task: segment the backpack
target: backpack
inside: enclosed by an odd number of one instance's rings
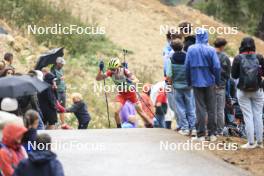
[[[244,91],[248,91],[248,92],[252,91],[256,91],[260,88],[259,81],[259,62],[257,57],[256,54],[247,55],[241,54],[240,55],[241,59],[240,64],[240,75],[239,79],[241,80],[241,85],[240,89]]]

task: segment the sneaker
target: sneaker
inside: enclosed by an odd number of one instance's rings
[[[240,146],[241,149],[253,149],[257,147],[257,144],[251,144],[247,143],[245,144]]]
[[[217,141],[217,137],[215,135],[211,135],[210,137],[209,135],[209,139],[212,143],[213,142]]]
[[[189,130],[179,130],[178,133],[182,135],[187,136],[191,133],[190,132]]]
[[[193,137],[192,136],[191,141],[196,142],[200,142],[205,141],[205,136],[200,136],[202,137],[195,136],[197,137]]]
[[[259,148],[263,149],[264,148],[263,143],[264,142],[257,142],[256,145],[257,148]]]
[[[196,136],[197,134],[197,132],[194,128],[191,132],[191,136]]]

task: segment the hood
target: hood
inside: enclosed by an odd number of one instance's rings
[[[198,28],[196,31],[196,43],[205,44],[209,43],[208,42],[209,37],[208,36],[208,31],[206,29],[202,28]]]
[[[46,82],[51,85],[53,85],[53,82],[56,77],[54,77],[56,76],[51,73],[49,73],[45,75],[44,80]]]
[[[24,134],[27,130],[25,127],[14,124],[6,124],[3,130],[3,138],[2,142],[7,146],[14,149],[15,150],[19,150],[21,145],[17,143],[18,140],[22,138]]]
[[[52,152],[47,150],[48,151],[34,151],[29,153],[29,160],[35,164],[42,164],[50,161],[55,159],[57,157],[55,153]]]
[[[241,53],[246,52],[251,52],[249,51],[254,52],[256,51],[256,48],[255,43],[253,38],[249,37],[247,37],[243,38],[243,39],[240,46],[239,51]]]

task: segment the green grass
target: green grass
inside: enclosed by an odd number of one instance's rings
[[[92,83],[97,72],[98,58],[99,55],[104,57],[117,56],[120,49],[114,44],[104,35],[89,35],[85,34],[81,35],[76,34],[68,35],[54,35],[52,34],[32,35],[25,34],[25,37],[33,38],[39,45],[43,45],[49,48],[58,47],[64,47],[67,53],[66,58],[67,64],[65,67],[65,75],[68,88],[68,98],[72,92],[80,92],[84,97],[85,102],[87,102],[92,119],[90,126],[92,128],[105,128],[108,126],[104,94],[95,94],[92,90]],[[95,24],[85,24],[79,19],[71,15],[65,8],[60,6],[59,8],[51,7],[45,0],[0,0],[0,18],[5,20],[13,26],[18,28],[22,32],[27,33],[27,29],[28,25],[44,26],[53,26],[56,24],[60,24],[63,26],[68,26],[72,24],[83,27],[90,26],[98,26]],[[76,119],[72,114],[68,120],[67,120],[70,125],[76,126]],[[25,60],[21,58],[21,64],[26,64]],[[113,116],[111,119],[112,128],[114,125]],[[68,105],[70,105],[70,99],[68,99]],[[113,113],[111,108],[111,117]]]

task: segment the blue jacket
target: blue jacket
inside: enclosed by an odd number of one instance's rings
[[[21,161],[17,167],[13,176],[64,176],[64,173],[63,168],[60,162],[56,158],[56,154],[50,151],[34,151],[30,153],[29,154],[29,158]]]
[[[216,84],[219,85],[221,69],[220,63],[216,52],[214,48],[208,45],[208,31],[202,28],[197,29],[196,40],[196,44],[190,46],[187,53],[185,65],[186,65],[186,75],[189,86],[196,87],[208,87]]]

